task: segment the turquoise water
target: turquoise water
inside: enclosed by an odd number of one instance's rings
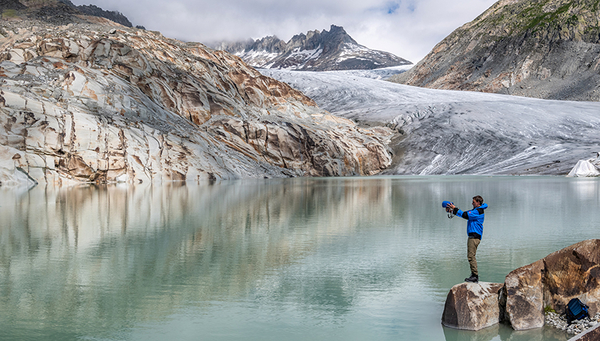
[[[385,177],[232,181],[206,185],[119,186],[59,188],[36,187],[28,191],[0,189],[0,340],[473,340],[568,340],[567,334],[547,328],[518,333],[503,324],[474,333],[442,328],[440,321],[445,298],[450,288],[467,277],[465,220],[447,218],[440,201],[452,200],[461,208],[470,208],[471,197],[480,193],[491,207],[486,212],[484,235],[477,256],[482,281],[503,282],[506,273],[583,239],[600,238],[600,179],[573,179],[558,177],[458,177]]]

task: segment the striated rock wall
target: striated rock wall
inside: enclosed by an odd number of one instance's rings
[[[125,181],[135,182],[175,180],[203,180],[254,177],[372,175],[387,167],[391,160],[386,148],[391,132],[384,128],[369,130],[358,128],[352,121],[335,117],[317,107],[312,100],[285,84],[261,75],[238,58],[222,51],[213,51],[197,43],[186,43],[166,38],[155,32],[106,25],[73,24],[58,27],[19,19],[4,22],[0,45],[0,182],[36,181],[41,183]]]

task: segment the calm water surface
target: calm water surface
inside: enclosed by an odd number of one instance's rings
[[[478,254],[481,281],[503,282],[506,273],[583,239],[600,238],[600,179],[571,179],[559,177],[375,177],[369,178],[297,179],[223,182],[212,185],[121,186],[60,188],[34,188],[29,191],[0,189],[0,340],[465,340],[568,340],[567,335],[549,328],[517,333],[502,324],[479,332],[462,332],[442,327],[440,321],[445,298],[450,288],[470,274],[466,257],[466,222],[461,218],[448,219],[440,205],[442,200],[452,200],[461,208],[470,208],[471,197],[480,193],[488,204],[483,238]]]

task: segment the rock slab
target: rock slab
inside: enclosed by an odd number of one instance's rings
[[[462,283],[454,286],[450,291],[447,297],[442,318],[442,325],[457,329],[471,330],[476,331],[499,323],[500,318],[499,297],[499,292],[503,287],[503,283],[496,283],[481,282],[477,283]]]

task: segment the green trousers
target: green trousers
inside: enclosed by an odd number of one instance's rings
[[[468,240],[467,247],[467,257],[470,265],[471,273],[476,276],[478,276],[478,274],[476,256],[477,249],[479,245],[481,240],[473,238],[469,238]]]

